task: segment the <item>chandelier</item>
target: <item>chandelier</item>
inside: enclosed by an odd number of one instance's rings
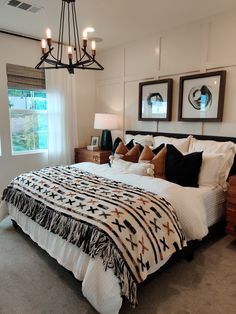
[[[93,70],[104,70],[103,66],[98,62],[96,60],[96,42],[94,41],[91,42],[91,54],[88,53],[87,48],[88,37],[88,33],[86,29],[83,32],[83,38],[82,47],[80,44],[79,31],[75,5],[75,0],[62,0],[61,12],[60,16],[59,35],[58,39],[56,57],[53,53],[51,30],[49,29],[46,30],[46,39],[41,40],[42,55],[40,59],[40,62],[36,65],[35,69],[57,69],[66,68],[70,74],[74,74],[74,69]],[[67,56],[65,56],[64,50],[64,46],[63,42],[64,38],[65,22],[67,22],[68,38]]]

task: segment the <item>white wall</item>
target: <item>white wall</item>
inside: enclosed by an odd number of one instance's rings
[[[95,97],[95,75],[94,71],[87,71],[79,70],[74,74],[76,75],[78,88],[77,93],[78,100],[77,104],[78,118],[78,147],[84,147],[90,144],[91,138],[92,135],[97,134],[93,128],[94,119],[95,105],[94,99]]]
[[[95,111],[100,112],[118,112],[123,116],[124,124],[124,129],[197,134],[236,136],[236,42],[235,38],[236,22],[236,11],[222,14],[177,28],[161,34],[105,51],[99,57],[99,61],[104,65],[105,69],[102,73],[96,73],[96,98]],[[185,122],[177,122],[178,108],[179,76],[217,70],[225,69],[227,71],[225,99],[223,117],[223,122],[219,123]],[[138,121],[138,82],[162,78],[174,78],[172,121],[168,122],[148,122]]]
[[[15,64],[34,67],[39,60],[41,51],[39,42],[3,34],[0,33],[0,76],[1,80],[0,89],[0,137],[1,141],[0,172],[0,195],[2,190],[9,182],[15,176],[23,172],[41,168],[48,165],[48,157],[46,153],[39,153],[16,156],[12,156],[11,152],[10,129],[9,113],[8,109],[7,86],[6,63],[10,63]],[[83,146],[88,144],[93,131],[94,101],[94,74],[92,71],[88,72],[80,71],[76,74],[76,78],[78,81],[78,88],[77,92],[78,102],[78,138],[79,146]]]

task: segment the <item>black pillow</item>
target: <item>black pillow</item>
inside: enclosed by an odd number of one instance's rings
[[[131,139],[129,143],[126,144],[127,149],[130,150],[134,147],[134,145],[133,140],[135,139]]]
[[[198,187],[198,179],[201,166],[202,162],[202,152],[196,152],[184,155],[177,149],[173,145],[167,144],[167,151],[165,167],[165,172],[166,180],[176,183],[183,186]]]
[[[122,140],[118,137],[117,137],[114,142],[113,144],[112,151],[112,155],[114,155],[115,151],[119,144]]]
[[[161,151],[161,149],[165,147],[165,144],[162,144],[160,145],[156,148],[151,151],[155,154],[155,155]]]

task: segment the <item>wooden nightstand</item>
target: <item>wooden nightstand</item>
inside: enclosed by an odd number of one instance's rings
[[[229,179],[229,188],[227,192],[227,208],[226,219],[227,221],[226,232],[229,234],[236,236],[236,174],[235,176],[231,176]]]
[[[99,164],[109,163],[109,156],[111,155],[111,151],[104,150],[100,150],[92,151],[86,149],[88,148],[75,148],[75,163],[84,162],[93,162]]]

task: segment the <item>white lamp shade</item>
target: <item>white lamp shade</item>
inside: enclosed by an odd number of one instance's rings
[[[119,127],[119,119],[118,115],[114,114],[100,113],[95,113],[94,125],[94,129],[100,129],[105,130],[103,129],[111,130],[118,129]]]

